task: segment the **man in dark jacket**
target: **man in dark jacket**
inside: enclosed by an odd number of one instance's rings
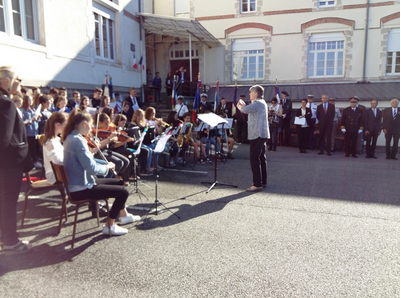
[[[381,132],[381,127],[382,111],[376,108],[378,104],[377,100],[371,100],[371,109],[367,109],[365,113],[365,121],[364,130],[366,142],[366,158],[372,158],[376,159],[375,152],[376,145],[377,139]]]
[[[342,131],[345,135],[345,156],[348,157],[351,153],[354,158],[357,158],[357,150],[356,146],[358,137],[361,132],[362,134],[363,126],[363,111],[359,108],[356,107],[358,102],[358,98],[352,97],[350,100],[350,107],[348,107],[343,110],[341,128]]]
[[[319,130],[320,150],[318,154],[320,155],[324,154],[324,150],[326,147],[327,155],[331,157],[331,138],[334,116],[335,118],[335,106],[328,102],[328,96],[324,94],[321,97],[322,104],[317,107],[316,117],[318,121],[319,126]]]
[[[2,250],[5,251],[21,253],[29,251],[31,247],[27,241],[19,241],[16,225],[17,227],[17,203],[24,170],[24,162],[28,160],[28,145],[26,131],[21,114],[17,110],[13,102],[10,97],[11,93],[19,92],[21,80],[18,77],[17,73],[10,67],[0,67],[0,165],[0,219],[1,241]]]
[[[400,109],[398,106],[399,102],[396,98],[391,101],[391,106],[383,111],[383,132],[385,133],[386,143],[386,159],[398,160],[396,156],[398,149],[398,144],[400,136]],[[393,144],[390,152],[390,145],[393,138]]]
[[[282,98],[281,102],[282,106],[282,110],[283,116],[282,122],[283,136],[283,142],[285,146],[291,146],[291,120],[292,106],[292,102],[289,98],[288,99],[289,95],[286,91],[281,91]]]

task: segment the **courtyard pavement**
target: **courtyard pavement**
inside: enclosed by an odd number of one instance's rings
[[[21,238],[30,240],[35,249],[24,255],[11,256],[0,253],[0,297],[161,297],[400,297],[400,161],[386,160],[383,148],[377,149],[378,160],[366,159],[363,154],[356,158],[345,158],[343,152],[335,152],[332,156],[318,155],[316,150],[300,155],[297,148],[279,147],[276,152],[267,152],[268,172],[268,185],[263,191],[255,193],[245,192],[252,182],[249,161],[249,144],[235,144],[234,159],[218,163],[217,181],[238,187],[218,186],[206,194],[208,186],[200,182],[214,182],[214,165],[197,165],[190,157],[188,166],[160,172],[157,185],[158,200],[165,206],[158,206],[158,214],[146,212],[155,203],[155,176],[142,178],[136,194],[134,184],[127,202],[132,213],[143,216],[141,221],[127,226],[129,234],[119,237],[104,236],[91,215],[84,206],[80,209],[75,248],[70,250],[74,207],[69,205],[69,218],[57,236],[60,200],[58,192],[34,194],[29,202],[24,229],[19,230]],[[23,192],[17,206],[20,218],[23,205]]]

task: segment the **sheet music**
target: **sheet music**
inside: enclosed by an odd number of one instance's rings
[[[35,111],[34,115],[33,116],[33,117],[37,117],[41,114],[42,104],[39,104],[39,105]]]
[[[212,127],[214,127],[221,123],[225,123],[225,124],[229,123],[224,119],[217,115],[213,113],[207,113],[205,114],[200,114],[196,116],[201,120],[201,121],[206,123]]]
[[[221,129],[222,128],[226,129],[230,129],[232,128],[233,120],[232,118],[225,118],[223,119],[227,121],[227,123],[218,124],[217,127],[217,128]]]
[[[154,150],[155,153],[159,153],[163,152],[165,147],[168,140],[171,136],[171,134],[169,135],[162,135],[158,141],[156,146]]]

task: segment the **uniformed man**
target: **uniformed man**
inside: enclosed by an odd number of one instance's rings
[[[212,111],[211,105],[210,103],[206,101],[208,96],[206,93],[202,93],[201,96],[201,101],[199,107],[199,112],[200,114],[204,113],[208,113]]]
[[[341,129],[345,136],[345,156],[348,157],[351,153],[354,158],[358,158],[356,145],[358,136],[362,133],[363,129],[363,111],[359,108],[356,107],[358,102],[358,98],[352,97],[350,100],[350,107],[344,108],[341,121]]]
[[[227,118],[232,118],[231,113],[232,115],[232,110],[231,106],[228,105],[225,98],[223,96],[220,101],[220,103],[216,108],[216,113],[217,115],[221,115],[226,114],[227,116]]]

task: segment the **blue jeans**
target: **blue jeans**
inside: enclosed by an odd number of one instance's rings
[[[202,137],[201,140],[202,143],[206,144],[206,148],[205,150],[207,158],[209,156],[210,144],[213,144],[215,146],[216,152],[220,152],[220,149],[218,144],[215,138],[213,137],[209,137],[209,139],[205,137]]]

